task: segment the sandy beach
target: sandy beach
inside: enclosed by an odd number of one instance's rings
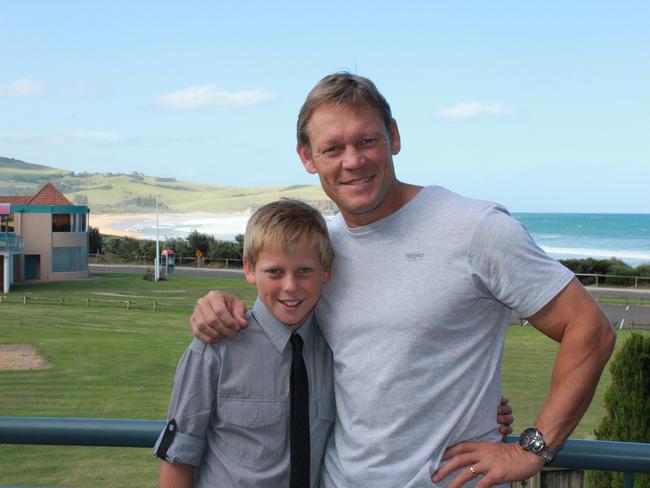
[[[91,213],[89,217],[89,226],[98,228],[100,233],[104,235],[108,235],[123,236],[135,238],[142,238],[142,235],[136,232],[119,230],[115,225],[132,220],[134,221],[155,218],[155,214],[148,213],[138,214],[95,214]]]
[[[185,213],[159,213],[158,218],[161,238],[163,239],[170,234],[175,236],[186,235],[194,229],[215,235],[219,238],[224,238],[224,234],[231,237],[244,231],[249,215],[244,213],[222,214],[212,214],[204,212],[189,212]],[[89,219],[89,225],[99,229],[100,233],[104,235],[124,236],[139,239],[155,239],[156,213],[118,214],[95,214],[91,213]]]

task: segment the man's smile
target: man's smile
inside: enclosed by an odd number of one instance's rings
[[[343,181],[339,184],[343,185],[354,186],[358,186],[366,184],[373,180],[375,177],[375,175],[371,175],[366,177],[353,179],[345,181]]]

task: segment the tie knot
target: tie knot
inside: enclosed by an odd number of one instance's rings
[[[301,336],[299,334],[295,333],[291,335],[290,339],[294,352],[301,353],[302,353],[303,344],[303,340]]]

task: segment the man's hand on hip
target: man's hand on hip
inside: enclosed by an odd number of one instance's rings
[[[447,449],[444,454],[442,460],[447,461],[435,474],[432,478],[433,483],[439,482],[454,471],[461,470],[455,479],[449,484],[447,488],[458,488],[475,478],[480,477],[477,488],[485,488],[505,482],[523,480],[529,478],[539,471],[543,465],[543,460],[535,454],[524,451],[519,445],[513,444],[478,442],[463,442],[455,445]]]
[[[208,343],[212,343],[219,342],[221,339],[235,337],[241,329],[246,328],[247,324],[246,315],[246,307],[243,302],[228,294],[214,290],[198,300],[190,320],[193,335],[202,341]]]

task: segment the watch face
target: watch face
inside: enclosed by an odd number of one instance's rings
[[[540,431],[533,427],[531,427],[523,431],[520,436],[519,443],[524,450],[534,453],[543,458],[546,464],[552,460],[553,454],[549,447],[546,443]]]
[[[535,452],[541,448],[541,442],[543,442],[538,434],[537,430],[534,428],[528,428],[521,433],[520,440],[520,444],[522,448]]]

